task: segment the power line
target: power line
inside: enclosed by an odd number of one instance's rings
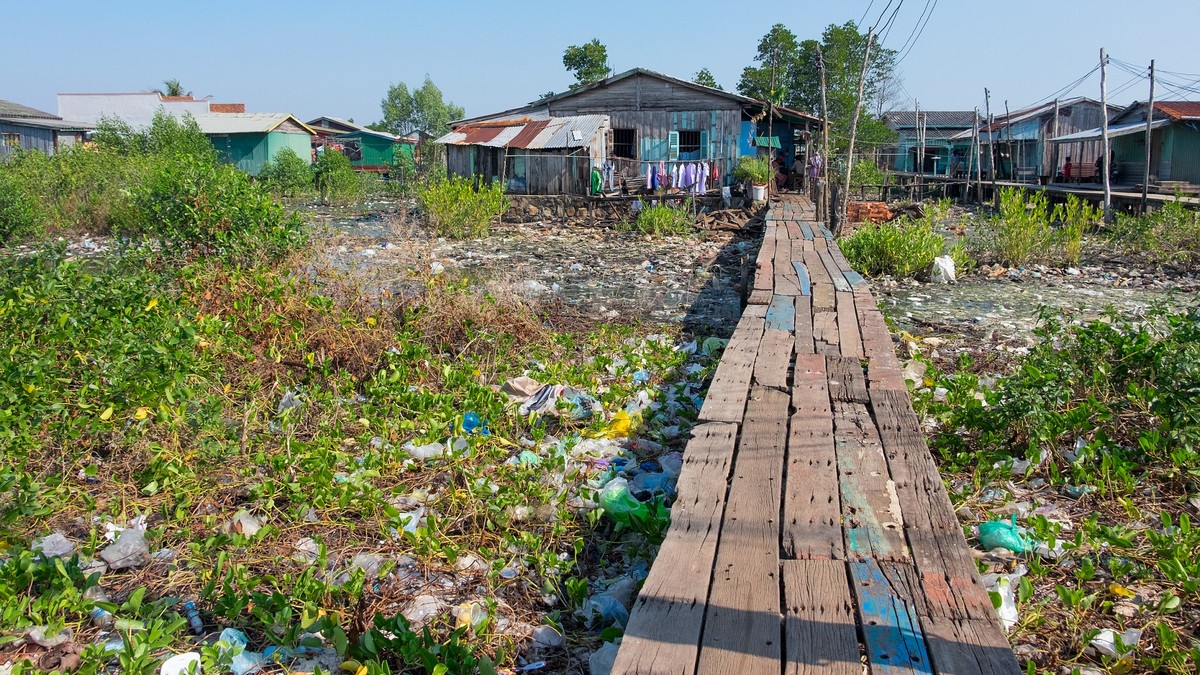
[[[880,46],[886,41],[890,35],[890,29],[894,26],[896,17],[903,4],[903,0],[900,0],[900,2],[884,24],[882,29],[878,32],[882,33],[882,37],[879,41]],[[887,7],[890,7],[891,3],[890,1]],[[886,12],[887,8],[886,6],[883,11]],[[880,17],[881,19],[883,14],[882,12]]]
[[[934,2],[934,0],[926,0],[925,4],[910,34],[901,47],[897,48],[897,52],[902,52],[910,46],[920,30],[922,26],[922,22],[925,18]]]
[[[912,41],[911,45],[905,53],[901,55],[893,65],[899,65],[915,47],[932,16],[934,10],[936,10],[938,0],[933,0],[933,4],[929,11],[925,16],[924,23],[921,24],[920,30],[916,33],[916,37]]]
[[[857,24],[861,26],[867,15],[870,11],[874,4],[874,0],[871,1]]]

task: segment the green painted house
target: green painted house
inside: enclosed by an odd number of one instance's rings
[[[397,151],[405,152],[412,158],[415,145],[408,139],[385,132],[363,128],[337,136],[333,139],[335,143],[341,144],[343,153],[349,157],[354,168],[360,171],[378,173],[386,173],[393,162]]]
[[[274,159],[279,152],[286,148],[293,150],[302,160],[311,161],[312,137],[316,135],[312,129],[290,114],[280,113],[213,113],[194,117],[202,132],[207,136],[224,159],[252,176],[258,175],[267,161]]]

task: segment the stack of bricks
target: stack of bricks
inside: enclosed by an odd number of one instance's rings
[[[849,202],[847,206],[847,218],[848,222],[864,222],[881,223],[890,221],[893,217],[893,214],[884,202]]]

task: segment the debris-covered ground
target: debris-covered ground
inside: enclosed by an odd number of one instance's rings
[[[685,442],[724,340],[739,315],[742,265],[757,243],[729,236],[657,239],[619,232],[514,227],[477,241],[443,242],[414,227],[369,216],[361,225],[314,229],[310,245],[285,259],[232,266],[218,258],[177,263],[152,249],[115,247],[111,240],[77,237],[49,249],[29,247],[6,254],[0,350],[21,354],[1,381],[4,407],[3,536],[9,548],[0,565],[1,667],[81,672],[182,673],[194,661],[206,672],[494,672],[601,673],[664,531]]]
[[[1078,265],[982,266],[949,284],[879,279],[872,281],[880,305],[901,336],[898,346],[934,451],[1014,649],[1031,673],[1194,672],[1200,662],[1200,542],[1190,524],[1200,511],[1200,353],[1197,346],[1200,275],[1183,268],[1121,257],[1094,241]]]

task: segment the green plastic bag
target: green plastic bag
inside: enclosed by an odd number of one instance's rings
[[[1011,521],[997,520],[979,524],[979,537],[981,544],[985,550],[991,550],[997,548],[1004,548],[1015,553],[1023,553],[1029,550],[1029,544],[1020,533],[1015,523],[1015,515]]]

